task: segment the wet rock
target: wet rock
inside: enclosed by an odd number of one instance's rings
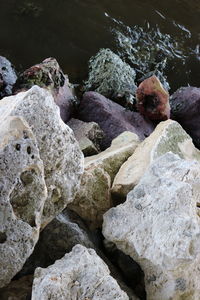
[[[32,287],[33,279],[33,275],[29,275],[27,276],[23,276],[25,277],[18,279],[20,280],[15,280],[11,281],[9,285],[1,289],[0,290],[0,294],[1,300],[30,300],[31,298]]]
[[[97,154],[100,152],[100,148],[104,135],[104,133],[96,122],[84,122],[80,120],[72,118],[67,124],[73,131],[77,140],[78,140],[81,149],[85,156],[89,156],[92,155]]]
[[[60,109],[60,114],[63,121],[66,122],[70,119],[73,111],[73,106],[76,101],[75,97],[72,93],[68,79],[66,75],[65,76],[55,58],[47,58],[41,63],[33,66],[26,70],[20,74],[15,86],[15,93],[26,90],[30,89],[32,86],[37,85],[40,87],[48,89],[52,94],[54,98],[56,103]]]
[[[48,191],[48,197],[45,203],[43,214],[43,227],[47,224],[66,207],[68,203],[72,201],[79,184],[83,169],[84,158],[82,153],[72,131],[68,126],[64,124],[59,115],[59,110],[55,103],[51,94],[44,89],[35,86],[29,90],[29,91],[5,98],[0,101],[0,115],[8,116],[11,115],[17,115],[24,118],[32,129],[37,141],[41,158],[44,164],[45,180]],[[31,149],[28,150],[30,156],[35,156]]]
[[[128,300],[127,294],[121,290],[115,279],[111,277],[108,267],[106,265],[97,255],[93,249],[88,249],[80,245],[76,245],[73,249],[71,253],[65,255],[62,259],[55,262],[55,264],[47,268],[48,269],[37,268],[35,272],[32,295],[32,300],[45,299],[67,299],[71,300],[78,299],[111,300],[109,299],[124,300]]]
[[[26,262],[21,271],[17,275],[18,278],[28,274],[33,274],[37,267],[41,267],[45,268],[54,263],[57,259],[61,259],[65,254],[70,252],[75,245],[80,244],[88,248],[94,248],[94,244],[92,242],[90,238],[89,232],[81,219],[73,212],[67,209],[65,209],[62,213],[57,216],[53,221],[48,224],[40,234],[39,240],[32,254]]]
[[[4,57],[0,56],[0,99],[4,97],[12,94],[13,85],[14,85],[17,79],[17,76],[15,71],[13,67],[9,61]]]
[[[199,201],[200,191],[200,164],[195,161],[188,161],[181,159],[176,155],[168,152],[153,162],[137,186],[128,194],[126,202],[115,208],[110,209],[104,216],[103,233],[106,238],[116,244],[117,247],[125,253],[131,256],[141,267],[145,275],[145,284],[147,295],[147,299],[153,300],[188,299],[198,299],[200,290],[199,285],[199,279],[200,272],[199,268],[200,256],[200,222],[197,205]]]
[[[171,112],[172,118],[179,122],[181,125],[192,138],[194,143],[196,147],[200,149],[200,129],[199,125],[200,117],[200,88],[192,87],[184,87],[179,89],[171,96],[170,100]]]
[[[79,119],[88,122],[92,121],[98,123],[101,128],[105,134],[105,138],[103,141],[103,148],[109,147],[112,140],[120,134],[125,131],[130,131],[138,135],[141,140],[143,140],[153,131],[154,127],[150,121],[146,121],[139,113],[128,110],[116,103],[115,103],[101,95],[97,93],[93,92],[88,92],[84,94],[84,95],[79,108],[78,115]]]
[[[133,133],[129,132],[123,132],[120,136],[113,140],[111,147],[100,153],[100,154],[85,158],[85,170],[81,180],[81,185],[79,190],[73,202],[69,207],[85,220],[88,225],[93,229],[96,228],[101,227],[102,223],[102,216],[107,210],[113,206],[113,202],[112,200],[110,191],[113,180],[120,167],[134,151],[139,144],[139,140],[137,136]]]
[[[137,89],[136,94],[136,100],[137,104],[136,105],[139,112],[143,115],[151,120],[154,120],[161,121],[169,119],[170,115],[169,96],[168,92],[164,89],[161,83],[158,78],[154,75],[146,79],[141,83]]]
[[[143,175],[145,171],[152,162],[157,158],[167,152],[171,151],[176,154],[183,158],[190,160],[196,160],[200,161],[200,154],[199,150],[195,148],[190,137],[177,122],[170,120],[166,120],[168,121],[161,122],[156,128],[153,133],[140,144],[133,154],[121,167],[114,180],[112,188],[112,192],[113,196],[119,198],[117,199],[125,200],[127,194],[136,186]]]
[[[26,260],[31,254],[38,239],[41,222],[43,208],[47,195],[47,191],[44,179],[44,171],[43,164],[40,157],[36,139],[33,133],[26,122],[21,117],[10,117],[3,114],[0,114],[0,204],[1,208],[0,213],[0,287],[7,285],[14,276],[23,266]]]
[[[90,59],[89,64],[89,77],[85,84],[85,91],[95,91],[103,95],[108,98],[114,99],[120,101],[121,103],[125,102],[126,105],[131,105],[134,101],[136,88],[135,81],[136,74],[134,70],[117,55],[109,49],[101,49],[96,55]]]

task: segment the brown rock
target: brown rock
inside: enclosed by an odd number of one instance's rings
[[[169,96],[168,92],[164,89],[161,83],[155,75],[148,78],[141,83],[136,91],[137,107],[138,111],[143,115],[151,120],[158,120],[160,121],[169,119],[170,115]]]

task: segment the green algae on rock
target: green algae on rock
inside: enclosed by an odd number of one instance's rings
[[[108,98],[115,100],[125,100],[125,104],[131,105],[134,101],[135,93],[136,88],[135,81],[136,74],[134,70],[117,55],[109,49],[101,49],[96,55],[89,60],[89,77],[84,86],[85,91],[95,91],[103,95]]]

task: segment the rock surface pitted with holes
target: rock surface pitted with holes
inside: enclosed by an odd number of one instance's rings
[[[26,122],[21,117],[7,117],[6,119],[0,118],[0,207],[0,287],[5,286],[22,267],[27,259],[31,254],[38,239],[44,203],[47,197],[47,191],[44,179],[44,172],[43,163],[39,155],[39,151],[36,140],[31,130]]]
[[[43,220],[43,227],[47,224],[73,200],[76,190],[79,185],[80,177],[83,171],[84,158],[82,153],[72,131],[61,119],[59,113],[59,109],[56,105],[53,98],[49,92],[41,88],[35,86],[26,92],[17,94],[18,95],[5,98],[0,102],[0,115],[4,116],[5,120],[9,115],[16,115],[24,118],[32,129],[37,141],[41,158],[44,164],[45,180],[48,191],[48,197],[44,207]]]

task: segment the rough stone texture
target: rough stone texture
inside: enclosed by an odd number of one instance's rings
[[[184,87],[179,89],[171,96],[170,100],[171,112],[172,118],[179,122],[189,135],[191,136],[196,147],[200,149],[200,128],[199,124],[200,120],[200,88],[192,87]]]
[[[151,120],[158,120],[160,121],[169,119],[170,115],[169,96],[168,92],[164,89],[161,83],[158,78],[154,75],[144,80],[139,86],[136,91],[136,99],[137,103],[136,105],[139,112],[143,115]]]
[[[88,92],[84,94],[84,95],[79,108],[78,114],[78,118],[84,121],[89,122],[93,121],[99,124],[105,135],[103,146],[105,148],[110,146],[112,140],[120,134],[125,131],[130,131],[138,135],[141,140],[143,140],[150,135],[154,128],[154,127],[150,121],[146,121],[139,113],[128,110],[116,103],[95,92]]]
[[[78,140],[80,147],[83,152],[85,156],[88,156],[96,154],[100,152],[101,148],[101,144],[104,137],[104,133],[96,122],[84,122],[80,120],[72,118],[67,124],[73,131],[77,140]]]
[[[57,259],[61,259],[65,254],[70,252],[75,245],[80,244],[88,248],[95,248],[89,236],[89,233],[87,229],[84,225],[81,219],[75,213],[65,209],[63,213],[59,214],[53,221],[48,224],[40,234],[39,240],[32,254],[26,262],[23,268],[17,276],[21,277],[28,274],[32,274],[37,267],[41,267],[45,268],[54,263]]]
[[[33,66],[21,73],[15,85],[15,93],[26,90],[30,89],[32,86],[37,85],[43,88],[47,88],[52,94],[54,98],[56,103],[60,109],[60,114],[63,121],[66,122],[70,119],[73,111],[73,106],[77,99],[72,93],[68,79],[68,78],[62,71],[56,59],[52,58],[47,58],[41,63]]]
[[[76,299],[83,300],[87,299],[96,300],[109,300],[113,299],[120,300],[128,300],[127,294],[121,290],[116,281],[116,280],[111,277],[109,270],[105,263],[97,255],[94,250],[86,248],[80,245],[76,245],[73,249],[71,253],[65,255],[62,259],[55,262],[55,264],[47,268],[48,269],[37,268],[35,272],[34,279],[32,296],[32,300],[36,300],[40,299],[44,300],[51,299],[65,299],[72,300]]]
[[[200,164],[195,161],[188,161],[181,159],[176,155],[168,152],[156,160],[148,169],[138,185],[128,194],[126,202],[110,210],[104,215],[103,234],[109,240],[115,243],[117,247],[130,256],[139,263],[145,275],[145,281],[147,296],[147,300],[170,300],[189,299],[199,300],[200,287],[199,282],[200,270],[199,266],[200,260],[200,221],[197,211],[197,205],[200,195]]]
[[[43,227],[47,224],[73,200],[76,191],[79,185],[80,177],[83,171],[83,164],[84,162],[82,153],[72,131],[68,126],[64,124],[59,115],[59,109],[56,105],[50,93],[44,89],[35,86],[29,90],[29,91],[5,98],[0,101],[0,115],[4,115],[5,118],[11,115],[18,115],[23,117],[28,123],[36,137],[40,153],[41,158],[44,164],[45,180],[48,191],[48,197],[45,203],[43,215]]]
[[[112,141],[111,148],[109,148],[97,155],[85,158],[85,170],[81,180],[81,186],[73,202],[69,207],[73,210],[85,220],[88,225],[92,228],[100,227],[102,223],[102,216],[109,208],[113,206],[113,203],[110,192],[111,185],[114,178],[120,167],[134,151],[139,144],[139,140],[137,136],[133,133],[129,132],[125,132]]]
[[[85,84],[85,91],[95,91],[107,97],[121,102],[125,102],[126,105],[132,105],[134,101],[136,88],[135,81],[136,74],[134,70],[117,55],[109,49],[101,49],[96,55],[90,59],[89,64],[89,77]]]
[[[31,299],[31,295],[33,279],[33,275],[28,275],[30,276],[25,276],[22,278],[21,278],[18,280],[11,281],[9,285],[1,289],[0,290],[0,294],[1,300],[27,300]]]
[[[4,57],[0,56],[0,99],[4,97],[12,94],[13,85],[14,85],[17,79],[17,76],[13,67],[9,61]]]
[[[117,197],[123,201],[130,190],[136,185],[137,185],[140,179],[151,162],[166,152],[171,151],[177,154],[181,157],[187,159],[195,159],[200,161],[200,152],[194,146],[190,137],[182,128],[176,121],[168,120],[159,124],[154,131],[146,140],[142,142],[132,155],[121,167],[115,178],[113,183],[112,190],[113,196]]]
[[[1,209],[0,210],[0,287],[5,286],[22,267],[26,260],[31,254],[38,239],[41,220],[44,203],[47,197],[47,191],[44,179],[44,171],[43,164],[39,155],[39,150],[33,133],[26,122],[22,118],[16,117],[10,117],[0,113],[0,202]]]

